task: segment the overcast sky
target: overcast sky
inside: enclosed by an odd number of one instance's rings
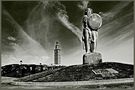
[[[133,41],[134,37],[133,20],[133,2],[125,1],[120,2],[108,1],[110,2],[104,1],[90,1],[92,2],[84,1],[61,1],[57,1],[47,2],[49,1],[42,2],[32,1],[34,2],[17,1],[13,2],[3,1],[2,4],[2,65],[17,63],[21,60],[25,63],[39,64],[39,63],[48,64],[54,63],[53,57],[53,52],[55,41],[59,41],[61,46],[61,64],[65,65],[82,64],[82,57],[85,52],[83,48],[82,44],[80,40],[82,31],[82,18],[86,7],[92,8],[95,13],[102,12],[103,24],[99,31],[98,44],[96,51],[102,53],[103,62],[117,62],[133,64],[133,46],[134,48]]]

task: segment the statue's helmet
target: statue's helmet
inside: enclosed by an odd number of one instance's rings
[[[85,11],[85,15],[90,16],[93,12],[94,11],[90,8],[87,8]]]

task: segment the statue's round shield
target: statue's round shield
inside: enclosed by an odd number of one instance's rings
[[[91,14],[91,16],[89,18],[88,22],[89,26],[93,29],[97,29],[101,27],[102,23],[102,17],[98,14],[95,13]]]

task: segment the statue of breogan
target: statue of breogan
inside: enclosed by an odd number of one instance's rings
[[[99,27],[100,28],[102,24],[102,19],[100,15],[96,13],[93,13],[92,9],[91,8],[87,8],[85,11],[85,15],[83,17],[83,35],[82,40],[83,40],[86,53],[91,53],[95,52],[95,49],[97,45],[98,31]]]

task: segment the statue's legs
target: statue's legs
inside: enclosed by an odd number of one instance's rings
[[[86,53],[89,53],[90,48],[89,41],[89,34],[88,30],[84,29],[83,33],[84,39],[85,49]]]
[[[90,47],[90,51],[93,52],[94,52],[97,46],[97,44],[98,32],[96,31],[92,31],[92,38]]]
[[[94,42],[91,42],[90,45],[90,52],[92,52],[93,54],[94,50]]]

